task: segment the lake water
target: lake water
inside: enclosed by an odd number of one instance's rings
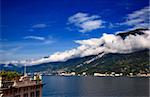
[[[88,76],[84,77],[72,76],[64,77],[66,76],[43,76],[43,81],[45,84],[43,88],[43,97],[148,97],[149,93],[149,78],[144,78],[140,77],[136,78],[122,77],[94,77]]]

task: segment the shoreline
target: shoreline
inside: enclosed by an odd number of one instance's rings
[[[41,75],[44,76],[53,76],[66,77],[104,77],[102,78],[107,77],[111,77],[116,78],[114,77],[118,78],[116,77],[122,77],[135,78],[150,78],[150,76],[96,76],[88,75],[84,76],[80,75],[81,76],[77,75]]]

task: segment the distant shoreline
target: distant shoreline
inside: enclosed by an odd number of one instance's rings
[[[62,75],[42,75],[45,76],[53,76],[66,77],[102,77],[102,78],[106,77],[110,77],[115,78],[122,77],[135,78],[150,78],[150,76],[94,76],[90,75],[84,76],[80,75],[82,76],[74,75],[66,75],[68,76]]]

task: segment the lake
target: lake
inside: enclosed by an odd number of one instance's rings
[[[43,88],[43,97],[148,97],[149,93],[149,78],[139,77],[134,78],[126,77],[100,77],[84,76],[78,77],[80,76],[43,76],[43,83],[45,83],[44,87]]]

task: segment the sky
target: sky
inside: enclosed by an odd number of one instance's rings
[[[17,60],[21,60],[36,59],[52,55],[57,53],[55,52],[62,52],[76,48],[81,44],[80,40],[85,40],[93,38],[98,38],[104,35],[102,33],[113,34],[122,31],[126,31],[132,29],[143,27],[148,27],[149,15],[149,0],[1,0],[0,5],[1,3],[1,8],[0,13],[1,11],[0,38],[0,62],[3,62]]]

